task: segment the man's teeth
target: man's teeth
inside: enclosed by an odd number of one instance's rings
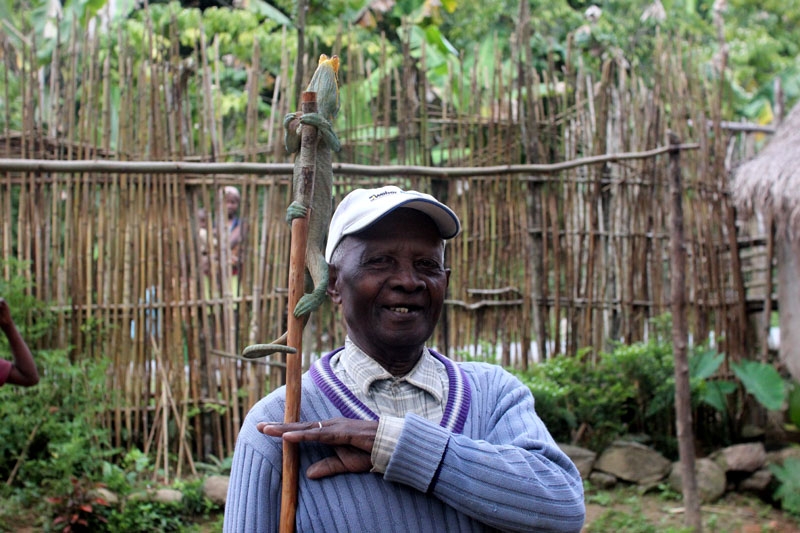
[[[410,310],[406,307],[394,307],[390,308],[392,311],[400,313],[408,313],[409,311]]]

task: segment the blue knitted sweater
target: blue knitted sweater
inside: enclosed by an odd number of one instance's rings
[[[580,532],[585,512],[581,477],[571,460],[559,449],[534,409],[534,400],[528,388],[503,368],[483,363],[460,363],[451,365],[464,380],[464,401],[458,404],[455,427],[448,428],[413,414],[407,414],[403,430],[385,473],[343,474],[317,480],[308,480],[304,474],[309,465],[332,453],[324,444],[301,443],[296,532],[476,532],[481,531]],[[283,421],[285,390],[283,386],[258,402],[246,416],[236,443],[225,511],[224,532],[277,532],[280,512],[282,456],[281,440],[258,433],[256,423]],[[319,420],[342,416],[357,417],[357,412],[347,406],[346,395],[321,385],[323,370],[320,360],[303,378],[300,420]]]

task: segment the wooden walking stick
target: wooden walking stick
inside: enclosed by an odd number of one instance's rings
[[[298,422],[301,400],[302,348],[302,336],[305,320],[301,317],[296,317],[293,310],[304,293],[306,260],[306,248],[308,236],[308,222],[311,215],[311,206],[306,206],[310,209],[306,217],[293,218],[291,228],[290,265],[289,272],[288,315],[287,346],[295,348],[297,352],[286,354],[286,399],[284,423]],[[299,452],[298,444],[283,441],[283,465],[280,528],[280,533],[293,533],[295,529],[295,518],[298,498]],[[303,125],[301,132],[301,147],[298,157],[302,179],[301,184],[305,198],[313,198],[314,176],[316,158],[317,130],[315,126]],[[317,111],[316,92],[304,92],[301,96],[301,109],[304,114]]]
[[[338,76],[339,59],[321,54],[317,68],[306,90],[301,96],[300,112],[287,114],[284,120],[286,150],[291,153],[297,153],[293,174],[293,201],[287,209],[287,220],[291,221],[291,235],[288,306],[288,328],[286,333],[271,343],[249,345],[241,354],[247,358],[263,357],[279,352],[287,354],[285,423],[291,423],[299,420],[301,400],[302,331],[310,313],[319,307],[327,297],[328,267],[324,254],[325,242],[332,209],[332,152],[340,150],[341,144],[331,128],[339,110]],[[283,533],[293,532],[298,501],[299,451],[297,444],[290,444],[284,441],[281,509],[279,530]],[[314,286],[310,293],[304,293],[305,273],[307,269]]]

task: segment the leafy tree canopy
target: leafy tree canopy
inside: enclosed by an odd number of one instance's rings
[[[612,57],[622,60],[646,76],[653,57],[657,33],[684,42],[687,51],[709,67],[705,71],[712,77],[717,75],[723,43],[727,52],[726,77],[732,104],[731,114],[766,122],[772,118],[775,78],[781,79],[789,105],[800,95],[800,0],[769,0],[758,2],[747,0],[595,0],[528,0],[531,17],[530,47],[537,70],[562,67],[568,54],[589,70],[598,70],[603,61]],[[354,29],[344,46],[359,46],[369,60],[379,61],[381,34],[398,47],[409,37],[414,50],[426,50],[426,65],[441,65],[443,70],[455,60],[471,65],[483,58],[493,62],[496,57],[506,58],[518,31],[519,0],[488,0],[481,2],[461,0],[308,0],[305,21],[306,38],[331,45],[339,29]],[[160,10],[150,2],[154,25],[164,27],[175,16],[181,26],[181,47],[199,46],[200,31],[205,31],[205,42],[246,63],[255,41],[261,46],[263,60],[268,63],[277,58],[284,46],[296,47],[297,0],[183,0]],[[111,13],[117,18],[127,19],[132,41],[138,43],[144,36],[145,21],[139,3],[128,0],[55,0],[0,0],[0,17],[6,21],[11,39],[36,41],[42,64],[46,64],[60,25],[62,39],[66,39],[73,21],[85,26],[98,14]],[[719,40],[717,21],[721,20],[724,43]],[[437,70],[433,68],[431,83],[436,86]],[[715,11],[715,5],[725,6],[721,12]]]

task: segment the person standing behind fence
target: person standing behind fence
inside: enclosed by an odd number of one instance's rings
[[[16,327],[11,315],[9,304],[0,296],[0,327],[8,340],[13,358],[13,362],[5,359],[0,359],[0,387],[6,383],[27,387],[36,385],[39,381],[39,374],[33,357],[27,345]]]
[[[198,245],[200,257],[199,262],[200,271],[203,276],[206,277],[210,275],[210,268],[209,245],[207,223],[207,214],[205,208],[199,208],[196,212],[196,218],[198,230]],[[216,248],[216,242],[214,247]]]
[[[237,276],[239,264],[239,249],[242,238],[242,232],[241,221],[238,215],[239,208],[241,203],[241,196],[239,191],[236,187],[230,186],[225,186],[223,190],[223,198],[225,205],[225,212],[227,217],[226,228],[228,232],[228,243],[230,251],[230,260],[232,267],[232,274]]]

